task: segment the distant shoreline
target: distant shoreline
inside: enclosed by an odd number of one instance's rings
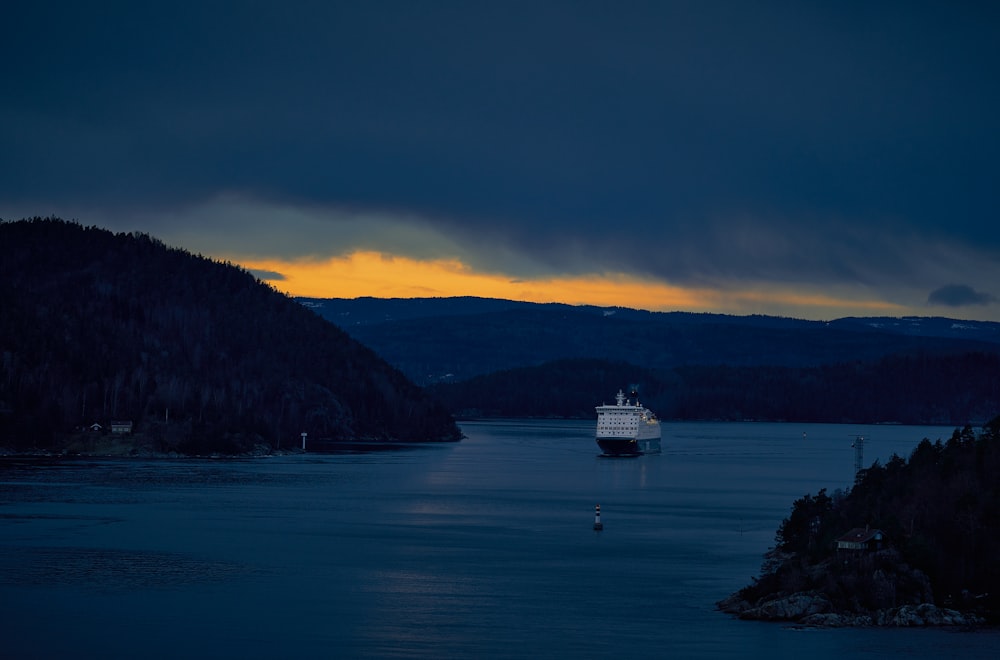
[[[276,448],[260,444],[250,451],[239,453],[216,453],[194,454],[172,451],[168,452],[156,451],[146,448],[138,448],[134,443],[124,442],[113,442],[96,445],[91,449],[82,450],[75,448],[17,450],[6,447],[0,447],[0,460],[9,459],[145,459],[230,459],[261,458],[315,454],[372,453],[370,452],[410,448],[427,445],[440,445],[441,441],[418,442],[391,440],[344,440],[338,441],[324,440],[315,442],[304,450],[300,447]]]

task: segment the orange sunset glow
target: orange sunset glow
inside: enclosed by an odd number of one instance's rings
[[[503,274],[477,272],[457,259],[421,260],[375,252],[359,251],[345,256],[322,260],[302,260],[294,261],[258,260],[243,262],[250,270],[280,273],[283,278],[267,280],[276,289],[292,296],[319,298],[354,298],[358,297],[401,298],[474,296],[542,303],[558,302],[574,305],[617,306],[656,311],[759,313],[761,309],[780,307],[798,312],[793,315],[815,318],[832,318],[845,310],[863,308],[878,314],[897,314],[905,310],[900,306],[882,301],[839,298],[823,294],[770,287],[763,289],[722,290],[675,286],[661,282],[618,273],[532,279],[514,279]]]

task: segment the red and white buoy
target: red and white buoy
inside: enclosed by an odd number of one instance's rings
[[[600,506],[598,503],[595,507],[595,519],[593,528],[595,531],[599,531],[603,530],[603,524],[601,521],[601,515]]]

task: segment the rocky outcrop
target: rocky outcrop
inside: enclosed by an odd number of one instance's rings
[[[924,572],[909,565],[895,549],[887,549],[877,552],[828,558],[811,564],[793,553],[773,556],[773,567],[750,585],[717,604],[718,609],[742,619],[783,622],[816,627],[878,626],[886,627],[973,626],[984,623],[980,608],[973,614],[936,605],[930,579]],[[974,609],[976,599],[963,594],[963,602]]]
[[[916,605],[907,605],[886,610],[880,610],[875,617],[875,624],[881,626],[909,627],[932,626],[963,626],[974,625],[983,622],[980,618],[974,615],[962,613],[956,610],[941,607],[928,603]]]
[[[744,619],[771,621],[796,621],[812,615],[822,614],[831,611],[831,604],[829,600],[824,594],[814,591],[789,594],[760,600],[752,604],[736,596],[718,603],[720,609]]]
[[[750,603],[737,594],[717,603],[718,609],[743,619],[766,621],[779,621],[814,627],[854,627],[861,626],[906,627],[950,626],[968,627],[982,624],[983,620],[977,616],[926,603],[882,609],[870,613],[844,612],[835,611],[828,597],[819,591],[809,591],[764,598],[754,603]]]

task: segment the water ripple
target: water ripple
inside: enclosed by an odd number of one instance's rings
[[[0,573],[0,586],[41,586],[60,587],[73,586],[109,591],[157,588],[173,588],[187,585],[222,582],[248,572],[248,567],[235,563],[205,560],[181,554],[101,548],[71,547],[0,547],[0,565],[6,567]]]

